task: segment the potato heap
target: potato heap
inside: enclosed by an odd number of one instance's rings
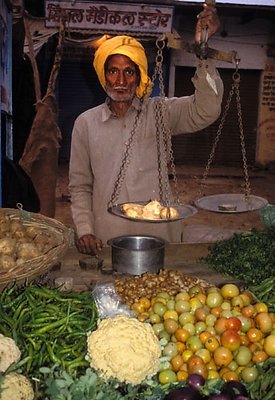
[[[18,219],[14,219],[7,215],[0,215],[0,273],[6,273],[22,265],[27,261],[47,253],[50,249],[54,247],[55,239],[51,233],[47,232],[38,226],[30,225]]]
[[[139,219],[148,219],[152,220],[169,219],[173,219],[178,218],[179,214],[176,208],[172,207],[165,207],[156,200],[153,200],[145,205],[134,203],[126,203],[122,205],[122,210],[125,215],[130,218]]]

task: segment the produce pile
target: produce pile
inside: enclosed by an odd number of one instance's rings
[[[243,281],[243,288],[229,283],[217,288],[200,279],[185,275],[175,270],[163,270],[158,274],[147,273],[140,275],[114,279],[113,291],[119,299],[120,305],[109,304],[110,315],[102,315],[95,292],[66,292],[29,282],[22,286],[9,285],[0,292],[0,400],[121,400],[273,400],[275,396],[275,317],[274,230],[267,230],[262,232],[249,232],[218,243],[210,250],[207,262],[216,270]]]
[[[48,400],[91,399],[142,399],[146,400],[177,399],[219,399],[218,395],[229,390],[225,383],[234,382],[238,387],[230,397],[220,397],[221,400],[237,398],[237,390],[245,395],[244,399],[261,400],[270,400],[274,398],[275,373],[275,316],[270,313],[266,304],[258,300],[247,290],[240,291],[234,284],[226,284],[222,288],[193,286],[187,291],[179,291],[175,296],[162,291],[150,298],[142,297],[137,300],[141,308],[131,307],[137,316],[148,313],[145,323],[131,316],[117,316],[108,318],[99,322],[92,293],[60,292],[56,290],[31,284],[21,288],[6,288],[0,295],[0,331],[4,337],[12,339],[19,350],[12,352],[6,343],[6,357],[0,347],[1,361],[7,357],[8,362],[0,374],[0,400],[5,399],[4,395],[9,393],[7,383],[11,373],[23,376],[33,388],[32,392],[11,399],[29,400],[38,399]],[[143,359],[141,365],[131,354],[142,354]],[[133,323],[139,325],[140,333],[130,328]],[[178,394],[190,397],[171,397],[176,388]],[[134,363],[141,376],[135,374]],[[14,359],[10,360],[10,354],[15,354]],[[151,343],[148,337],[155,338]],[[108,369],[103,362],[108,363]]]

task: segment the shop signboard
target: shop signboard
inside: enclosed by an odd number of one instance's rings
[[[75,29],[87,29],[97,31],[140,32],[147,33],[159,33],[171,32],[172,28],[173,10],[173,6],[152,5],[121,3],[95,2],[73,1],[75,2],[63,1],[52,1],[46,0],[45,5],[46,27],[52,28],[59,26],[61,18],[65,15],[68,28]]]

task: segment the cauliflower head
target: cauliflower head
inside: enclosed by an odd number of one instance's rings
[[[119,315],[113,318],[108,318],[100,322],[97,330],[88,335],[87,341],[88,353],[91,367],[97,370],[100,375],[103,379],[107,379],[111,377],[115,378],[121,382],[125,382],[135,384],[141,383],[144,379],[149,378],[156,374],[158,370],[160,362],[161,348],[159,341],[150,324],[141,322],[135,318]]]
[[[10,365],[19,361],[21,356],[21,352],[13,339],[0,334],[0,372],[4,372],[8,369]]]
[[[5,375],[2,383],[0,389],[0,400],[34,400],[34,393],[33,388],[30,381],[24,375],[13,372]]]

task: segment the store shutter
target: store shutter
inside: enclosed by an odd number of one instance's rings
[[[258,100],[260,76],[261,71],[251,70],[240,70],[241,81],[240,82],[240,91],[243,125],[245,140],[245,145],[247,161],[250,166],[255,163],[257,123],[258,113]],[[186,134],[173,137],[173,145],[175,164],[189,164],[201,166],[206,164],[211,151],[213,141],[216,136],[220,121],[220,117],[215,123],[205,129],[195,133]],[[236,96],[233,95],[231,103],[220,138],[212,165],[221,166],[233,166],[238,167],[243,165],[240,138],[240,132],[236,104]],[[175,96],[190,95],[193,91],[193,86],[191,80],[194,73],[194,68],[181,67],[177,67],[175,78],[177,83],[175,87]],[[232,75],[235,70],[227,69],[221,69],[219,71],[224,83],[225,90],[222,107],[223,114],[228,95],[232,84]]]

